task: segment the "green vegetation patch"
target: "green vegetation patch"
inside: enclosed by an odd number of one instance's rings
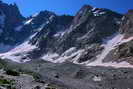
[[[6,73],[7,75],[18,76],[20,75],[20,73],[14,70],[8,69],[10,70],[6,70]]]
[[[4,79],[0,79],[0,84],[10,84],[10,82],[8,80]]]

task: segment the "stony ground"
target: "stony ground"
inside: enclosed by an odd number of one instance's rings
[[[121,68],[117,69],[109,67],[87,67],[89,68],[79,65],[73,64],[68,62],[60,64],[55,64],[48,62],[40,60],[35,60],[37,61],[34,61],[22,64],[15,63],[7,61],[2,61],[0,62],[3,67],[4,65],[4,71],[1,71],[0,74],[0,79],[1,77],[1,76],[9,82],[10,83],[5,85],[7,85],[11,87],[12,88],[1,88],[3,89],[132,89],[133,87],[133,69],[127,68]],[[12,74],[12,71],[19,73],[17,76],[11,75],[15,73],[13,72]],[[10,70],[12,70],[11,73],[10,75],[6,72]],[[46,88],[45,87],[48,85],[48,87]]]

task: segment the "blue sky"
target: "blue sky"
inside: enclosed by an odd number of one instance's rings
[[[3,0],[4,2],[11,3],[16,2],[21,12],[24,16],[28,16],[33,14],[42,10],[49,10],[54,12],[60,15],[61,14],[66,14],[75,15],[75,14],[84,4],[88,4],[96,7],[103,8],[107,8],[120,13],[125,13],[129,10],[127,9],[133,9],[133,0]]]

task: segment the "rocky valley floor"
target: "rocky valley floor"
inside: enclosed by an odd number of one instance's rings
[[[0,74],[0,89],[132,89],[133,87],[132,83],[133,81],[133,69],[129,68],[122,68],[102,67],[87,67],[79,65],[74,64],[69,62],[62,63],[60,64],[56,64],[44,61],[38,59],[38,60],[26,63],[22,63],[22,64],[12,62],[8,60],[0,60],[1,69]]]

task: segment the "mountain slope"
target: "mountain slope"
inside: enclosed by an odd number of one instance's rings
[[[133,24],[132,22],[133,16],[132,10],[128,10],[130,11],[124,16],[122,20],[123,20],[120,27],[120,31],[119,31],[123,37],[122,38],[121,43],[120,41],[119,45],[117,45],[115,49],[110,52],[110,53],[105,59],[105,61],[115,61],[117,62],[126,61],[131,64],[132,64],[133,59],[132,61],[133,56],[132,53],[133,55],[132,50],[132,43],[133,37],[132,33],[133,27],[132,28]],[[108,56],[111,56],[111,58],[109,57]]]
[[[45,60],[55,62],[59,62],[70,61],[72,62],[81,64],[85,62],[91,62],[95,60],[96,60],[97,55],[99,55],[102,51],[104,48],[102,45],[102,40],[114,34],[119,31],[120,22],[122,17],[122,15],[118,14],[107,9],[104,9],[94,8],[90,6],[86,5],[81,8],[81,9],[74,18],[71,24],[64,33],[62,37],[57,39],[54,42],[52,41],[51,40],[52,44],[48,44],[50,47],[50,48],[44,45],[45,44],[47,44],[47,40],[46,42],[47,39],[41,39],[45,42],[41,42],[37,44],[41,44],[37,47],[44,50],[39,50],[42,54],[44,51],[44,55],[42,58]]]
[[[107,9],[101,8],[95,8],[93,7],[88,5],[84,5],[74,17],[73,16],[65,15],[60,16],[55,14],[55,13],[47,11],[42,11],[38,13],[27,18],[22,17],[18,10],[19,9],[15,9],[19,16],[15,16],[20,19],[17,23],[19,24],[15,26],[11,25],[14,29],[15,32],[12,34],[15,35],[15,39],[20,39],[18,40],[14,40],[16,41],[14,45],[10,48],[10,43],[6,43],[8,51],[8,52],[0,54],[1,58],[6,59],[11,59],[14,61],[20,62],[24,62],[37,59],[40,59],[53,62],[56,63],[63,63],[61,62],[69,61],[78,64],[82,64],[88,66],[103,66],[126,67],[132,67],[132,59],[132,47],[130,47],[132,43],[132,10],[131,10],[124,16],[122,15]],[[5,22],[3,18],[5,17],[3,12],[1,12],[1,20],[0,18],[1,25],[1,29],[3,29],[3,22]],[[0,4],[4,5],[2,7],[10,6],[6,4],[2,3]],[[17,8],[18,7],[14,4],[15,5],[11,5],[11,7],[13,7]],[[123,55],[123,52],[127,53]],[[5,39],[5,37],[2,38]]]

